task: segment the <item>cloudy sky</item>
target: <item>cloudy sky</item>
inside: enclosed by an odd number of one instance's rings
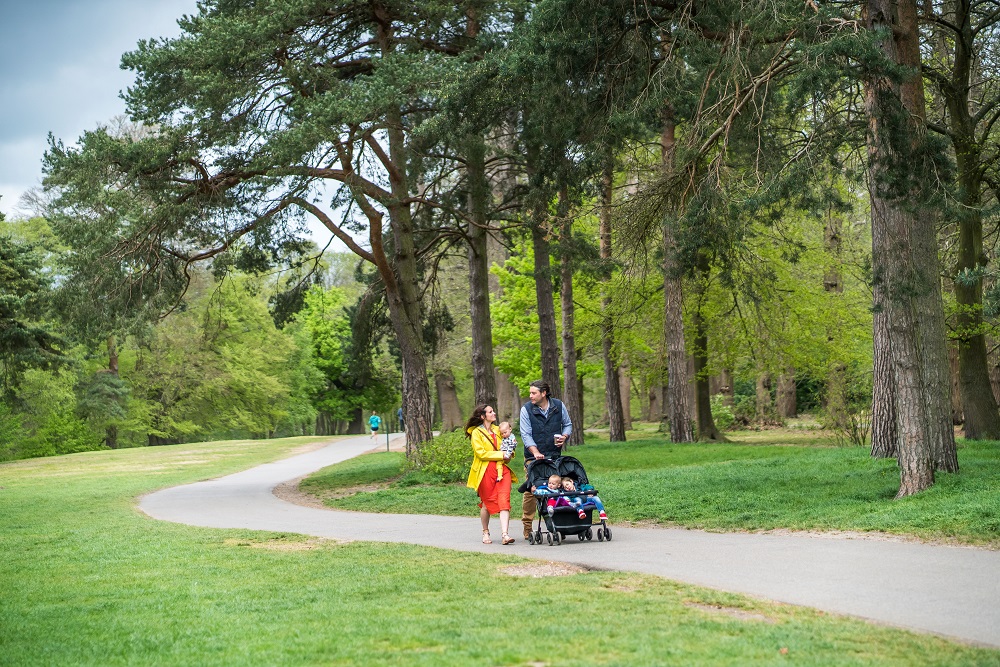
[[[5,0],[0,25],[0,210],[8,214],[15,213],[19,198],[24,191],[40,184],[42,159],[48,133],[71,144],[84,132],[124,112],[124,104],[118,94],[133,81],[132,73],[120,69],[120,58],[143,38],[175,36],[180,33],[175,21],[183,15],[195,13],[197,0]]]

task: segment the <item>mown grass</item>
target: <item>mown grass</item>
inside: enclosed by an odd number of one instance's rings
[[[134,498],[157,488],[214,477],[284,456],[309,440],[213,443],[89,453],[0,465],[0,665],[554,665],[998,665],[1000,653],[788,606],[772,604],[635,574],[604,572],[540,579],[510,578],[499,568],[528,562],[499,552],[489,556],[394,544],[329,542],[295,535],[196,528],[155,521],[136,511]]]
[[[612,521],[646,522],[716,530],[766,530],[783,528],[799,530],[875,531],[921,538],[1000,547],[1000,444],[993,442],[959,442],[960,473],[938,475],[934,488],[916,496],[894,501],[900,479],[895,460],[873,460],[864,449],[831,446],[831,440],[816,432],[777,430],[733,434],[734,443],[677,445],[653,434],[641,434],[643,439],[614,444],[593,439],[570,453],[582,461],[605,503]],[[435,485],[407,486],[396,483],[385,488],[327,501],[336,508],[372,511],[475,515],[474,493],[460,485]],[[318,474],[307,488],[321,495],[337,487],[337,467]],[[402,457],[380,459],[383,483],[402,474]],[[343,465],[370,465],[358,461]]]

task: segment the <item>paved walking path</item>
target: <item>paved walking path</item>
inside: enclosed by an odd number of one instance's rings
[[[561,546],[531,546],[521,539],[519,521],[512,525],[517,544],[501,547],[496,518],[492,521],[495,544],[481,545],[478,518],[375,514],[314,509],[282,501],[271,493],[276,485],[372,450],[372,441],[366,436],[336,442],[321,449],[218,479],[167,489],[142,497],[139,507],[153,518],[205,527],[254,529],[298,533],[338,539],[402,542],[467,551],[508,553],[576,564],[590,568],[641,572],[699,585],[865,618],[892,625],[1000,648],[1000,551],[875,540],[818,538],[795,534],[720,534],[692,530],[614,527],[614,507],[609,508],[614,539],[609,543],[568,541]]]

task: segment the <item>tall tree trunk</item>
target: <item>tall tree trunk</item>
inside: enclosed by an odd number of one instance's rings
[[[877,282],[873,287],[874,302],[873,313],[873,385],[871,435],[872,443],[871,456],[877,458],[894,458],[898,456],[898,448],[899,434],[897,425],[896,402],[896,386],[895,371],[892,359],[888,309],[885,287]],[[873,255],[876,247],[876,241],[873,233]],[[879,239],[878,246],[885,245],[885,239]]]
[[[915,2],[911,0],[866,0],[866,28],[884,33],[880,46],[890,61],[913,68],[917,74],[899,86],[887,78],[875,75],[867,82],[865,103],[869,122],[868,138],[873,246],[873,280],[885,286],[892,357],[897,389],[896,404],[899,447],[900,487],[896,497],[912,496],[934,484],[934,441],[938,435],[936,417],[942,412],[939,399],[933,407],[928,404],[929,381],[924,357],[927,351],[920,339],[930,335],[927,321],[918,317],[917,308],[922,300],[913,293],[918,289],[926,289],[931,278],[918,275],[923,266],[918,265],[915,253],[928,250],[920,239],[920,227],[930,222],[921,210],[919,184],[899,185],[905,169],[916,166],[918,175],[923,172],[916,150],[924,120]]]
[[[973,155],[957,155],[960,177],[961,214],[959,220],[957,275],[953,281],[958,308],[957,319],[960,389],[965,438],[973,439],[1000,440],[1000,410],[990,388],[986,344],[982,314],[982,282],[981,273],[986,261],[983,251],[980,184],[976,175],[970,173],[979,166],[967,163],[979,161],[978,153]]]
[[[952,423],[955,425],[962,425],[964,420],[961,385],[959,352],[957,344],[949,344],[948,346],[951,392],[951,405]]]
[[[1000,349],[998,349],[997,343],[991,338],[987,338],[988,360],[988,368],[991,386],[995,398],[1000,403]]]
[[[775,405],[778,417],[785,419],[797,417],[796,385],[795,380],[795,369],[789,365],[783,374],[779,375],[776,391],[776,403]]]
[[[956,2],[948,8],[959,36],[950,42],[954,44],[951,81],[939,87],[948,111],[947,115],[956,161],[959,188],[957,265],[954,280],[955,296],[958,304],[957,323],[962,412],[964,417],[964,434],[969,439],[1000,440],[1000,410],[989,386],[987,354],[982,315],[983,292],[982,273],[986,260],[983,250],[982,207],[983,142],[988,139],[988,133],[977,139],[977,121],[971,105],[976,103],[970,92],[977,84],[974,80],[978,76],[976,38],[972,3]],[[939,462],[938,469],[949,470],[952,463],[945,443],[944,460]]]
[[[646,414],[646,421],[653,422],[659,421],[663,411],[660,398],[662,389],[658,382],[648,386],[648,408]]]
[[[611,316],[611,300],[606,283],[602,295],[602,347],[610,442],[622,442],[626,439],[617,362],[615,358],[613,322]],[[610,269],[612,255],[611,236],[611,218],[613,174],[613,164],[610,157],[606,159],[602,175],[600,198],[600,257]],[[609,276],[604,282],[611,281]]]
[[[406,443],[407,457],[412,459],[417,456],[421,445],[432,438],[431,400],[423,343],[418,267],[411,210],[407,204],[388,207],[395,255],[395,273],[389,267],[380,267],[380,273],[386,288],[386,298],[402,361],[402,388],[407,439]],[[392,193],[401,201],[409,197],[409,188],[405,180],[406,148],[401,114],[396,111],[387,114],[387,130],[390,158],[393,164],[401,166],[389,179]],[[372,234],[372,242],[381,244],[380,235]]]
[[[632,380],[628,363],[620,365],[618,370],[620,385],[620,393],[623,416],[623,422],[625,430],[632,430],[631,403],[631,384]]]
[[[346,429],[346,434],[364,434],[367,425],[364,419],[364,414],[362,408],[359,407],[354,409],[351,419],[347,424]]]
[[[664,288],[664,335],[667,358],[667,384],[663,392],[663,411],[670,428],[671,442],[694,442],[694,426],[691,419],[692,409],[690,398],[691,376],[688,372],[687,354],[684,337],[682,272],[678,259],[674,231],[675,218],[668,216],[663,222]],[[668,105],[664,113],[664,122],[661,138],[662,167],[669,173],[673,170],[673,159],[676,142],[673,108]]]
[[[517,429],[520,408],[523,403],[520,390],[510,379],[508,375],[495,369],[495,384],[497,395],[497,404],[495,408],[499,421],[508,421]],[[502,265],[509,257],[509,252],[506,246],[492,235],[487,235],[486,239],[488,264],[497,263]],[[496,200],[503,201],[515,187],[514,179],[509,178],[509,172],[505,171],[491,180],[492,193]],[[494,274],[488,273],[488,282],[490,293],[497,298],[501,297],[502,291],[498,278]]]
[[[693,356],[694,362],[695,394],[695,402],[697,425],[697,439],[702,442],[711,441],[723,442],[727,441],[718,430],[715,424],[711,410],[709,379],[707,374],[708,356],[708,342],[707,323],[702,315],[703,297],[710,270],[709,257],[703,248],[697,253],[695,278],[697,293],[697,306],[694,313],[693,322],[695,331]]]
[[[534,273],[538,316],[542,371],[542,379],[548,383],[552,391],[552,395],[557,397],[561,396],[558,358],[559,354],[550,261],[550,247],[542,221],[542,214],[536,211],[531,229],[534,253]]]
[[[773,421],[774,417],[774,407],[771,395],[771,388],[772,382],[770,373],[764,372],[760,372],[757,377],[756,382],[756,389],[755,412],[757,421],[763,424]]]
[[[731,369],[727,368],[723,368],[720,374],[720,383],[719,392],[723,397],[724,404],[731,408],[735,406],[735,395],[733,378]]]
[[[569,214],[570,205],[568,191],[564,186],[559,193],[557,211],[560,218],[560,266],[562,330],[562,346],[565,387],[563,401],[566,406],[574,427],[568,441],[569,446],[583,444],[583,426],[582,403],[577,380],[577,349],[575,339],[574,323],[575,309],[573,298],[573,278],[574,268],[572,248],[572,219]]]
[[[937,217],[930,205],[918,206],[913,235],[913,260],[917,284],[915,310],[919,324],[925,400],[927,405],[931,443],[931,455],[935,470],[956,473],[959,469],[950,402],[950,377],[941,280],[942,270],[938,252]],[[922,78],[919,73],[921,67],[917,10],[915,0],[897,4],[897,13],[903,38],[899,42],[904,64],[918,72],[912,83],[906,82],[901,87],[903,103],[910,119],[919,119],[919,124],[914,126],[914,145],[926,135],[925,97]],[[921,170],[931,180],[936,172],[929,168]],[[983,388],[988,389],[988,378],[984,372],[981,377],[984,381]],[[982,370],[985,371],[985,349],[983,347]],[[912,161],[907,166],[907,174],[912,173]]]
[[[453,372],[446,369],[435,374],[435,382],[441,417],[441,432],[452,431],[464,425],[464,421],[458,400]]]
[[[107,346],[109,361],[108,370],[115,378],[119,378],[119,357],[116,338],[113,334],[107,337]],[[105,441],[106,446],[111,449],[117,449],[118,443],[118,430],[116,425],[110,425],[106,426]]]
[[[823,284],[825,292],[839,295],[843,293],[842,270],[842,234],[843,220],[831,207],[828,211],[824,232],[824,245],[827,255],[827,267],[824,273]],[[848,423],[847,386],[846,367],[840,359],[833,359],[829,366],[826,386],[825,407],[828,422],[836,428],[841,428]],[[828,343],[834,343],[839,332],[832,323],[827,332]]]
[[[485,173],[485,145],[479,136],[469,139],[467,152],[468,210],[470,221],[468,236],[469,291],[472,343],[472,363],[475,399],[475,404],[486,404],[496,407],[497,393],[494,371],[491,318],[489,296],[489,275],[487,245],[487,206],[490,192]]]

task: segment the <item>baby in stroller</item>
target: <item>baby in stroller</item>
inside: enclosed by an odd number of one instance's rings
[[[536,496],[545,498],[546,513],[551,517],[557,507],[573,507],[577,509],[579,518],[584,519],[587,515],[582,508],[583,502],[578,496],[571,496],[561,495],[566,491],[576,491],[572,480],[568,477],[564,479],[559,474],[553,474],[548,478],[547,483],[533,488],[533,492]],[[565,488],[568,481],[570,488]]]
[[[539,511],[539,527],[529,535],[529,543],[540,544],[543,538],[542,526],[543,518],[549,544],[560,544],[567,535],[576,534],[581,541],[592,539],[595,528],[599,541],[611,540],[611,532],[607,525],[607,517],[603,503],[596,495],[596,490],[590,484],[582,464],[573,457],[563,456],[556,459],[539,459],[528,462],[526,479],[519,491],[530,490],[544,511]],[[596,508],[600,514],[600,522],[595,524],[591,515]]]
[[[583,518],[583,512],[582,507],[588,503],[592,503],[599,510],[599,518],[603,520],[607,519],[606,511],[602,501],[596,493],[586,493],[594,490],[592,485],[585,484],[581,486],[580,492],[587,495],[575,495],[567,497],[570,506],[577,508],[581,514],[581,518]],[[575,483],[571,477],[566,477],[561,479],[561,488],[564,493],[577,493]]]

